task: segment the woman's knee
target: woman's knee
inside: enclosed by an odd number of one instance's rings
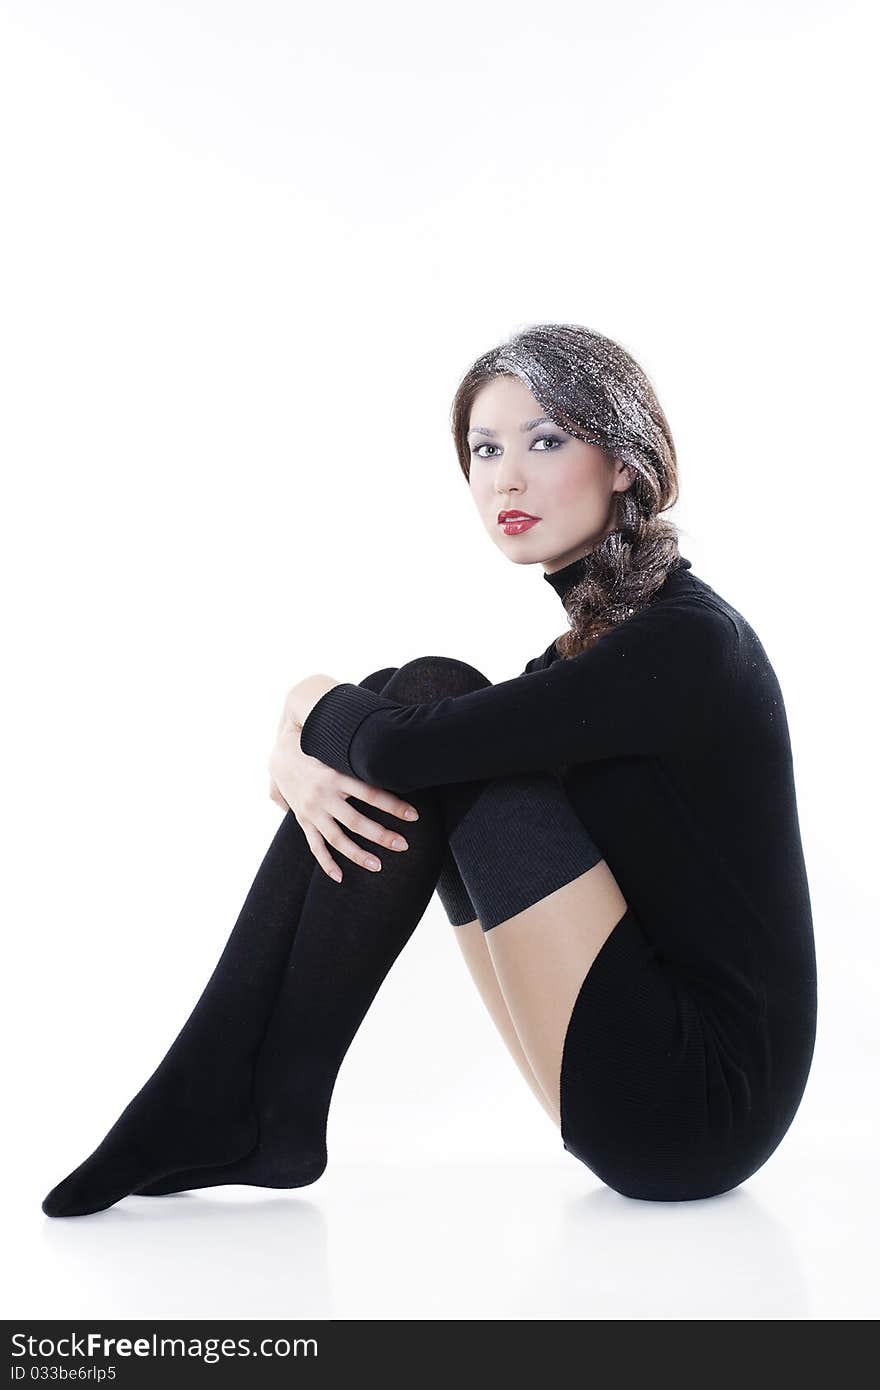
[[[443,697],[460,695],[489,686],[493,683],[477,668],[456,658],[436,655],[427,655],[417,657],[399,667],[389,681],[384,691],[389,697],[411,703],[427,702]]]
[[[371,673],[358,683],[362,688],[366,688],[374,693],[381,693],[388,681],[395,675],[399,668],[395,666],[390,666]]]

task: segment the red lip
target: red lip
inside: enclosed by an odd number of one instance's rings
[[[500,526],[506,536],[516,536],[524,533],[540,522],[540,518],[532,517],[527,514],[516,512],[518,513],[501,513]]]

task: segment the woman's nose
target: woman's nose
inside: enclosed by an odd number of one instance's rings
[[[500,494],[506,494],[514,487],[520,491],[523,483],[523,475],[521,467],[515,460],[504,460],[499,465],[495,478],[495,484],[496,492]]]

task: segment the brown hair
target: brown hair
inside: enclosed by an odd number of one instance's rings
[[[592,646],[602,633],[624,621],[648,602],[680,559],[677,527],[658,516],[678,499],[677,458],[670,428],[646,373],[620,345],[597,332],[576,324],[540,324],[527,327],[482,355],[468,369],[455,392],[450,423],[461,468],[468,481],[471,457],[467,438],[472,403],[479,389],[495,375],[509,375],[521,378],[553,422],[568,433],[603,450],[607,456],[631,465],[635,478],[626,490],[613,493],[611,530],[588,555],[584,578],[567,597],[566,608],[573,627],[556,641],[559,653],[567,658]]]

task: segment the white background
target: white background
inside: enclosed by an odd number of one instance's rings
[[[428,10],[407,5],[1,0],[0,18],[4,704],[3,714],[7,1106],[6,1228],[15,1256],[4,1316],[875,1317],[878,1004],[876,633],[876,222],[871,208],[876,37],[868,4],[741,0],[735,5],[448,0]],[[96,1217],[50,1222],[38,1209],[43,1194],[90,1152],[166,1051],[211,972],[281,815],[268,796],[266,763],[285,689],[315,671],[347,681],[426,652],[456,655],[505,680],[564,629],[564,611],[539,570],[508,565],[482,529],[454,455],[448,416],[457,380],[474,357],[530,321],[579,321],[622,342],[651,375],[680,452],[680,551],[758,630],[782,683],[790,723],[820,969],[820,1030],[809,1089],[783,1147],[741,1191],[711,1203],[645,1205],[617,1197],[567,1154],[492,1029],[436,898],[384,986],[344,1064],[331,1107],[328,1172],[316,1186],[286,1195],[236,1187],[156,1202],[133,1198]]]

